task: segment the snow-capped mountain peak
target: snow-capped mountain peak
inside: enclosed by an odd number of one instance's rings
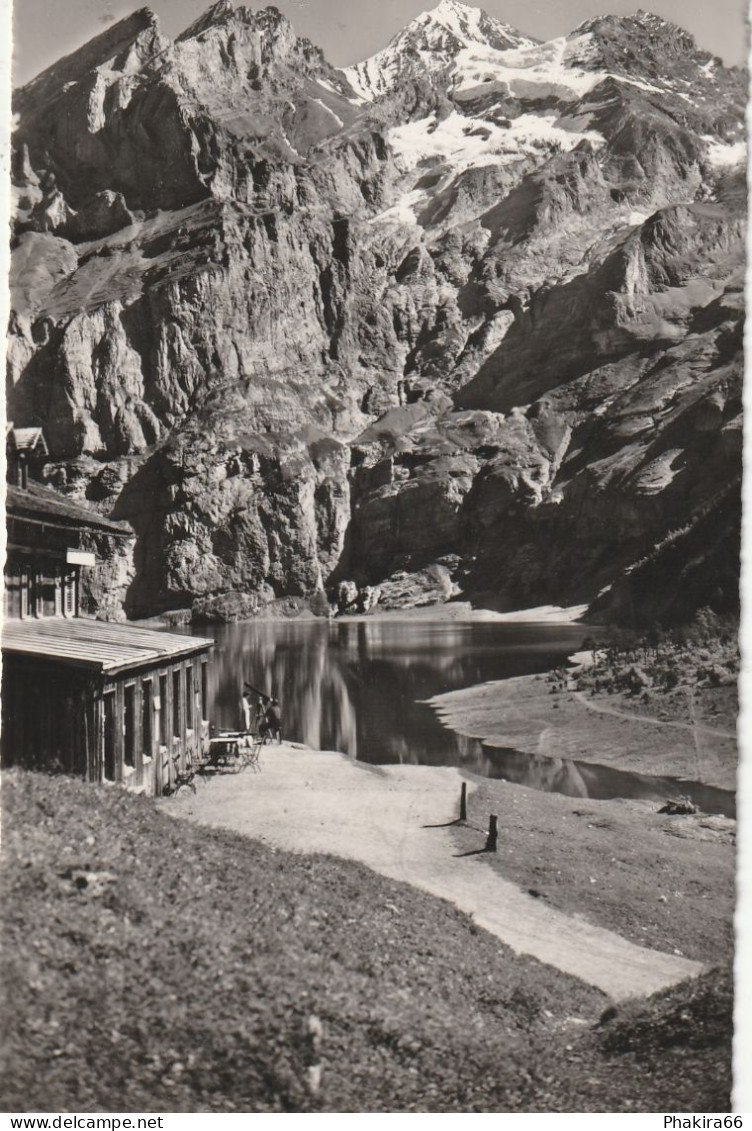
[[[363,62],[347,68],[345,73],[353,88],[361,98],[371,100],[390,91],[408,78],[450,70],[456,72],[462,69],[462,58],[479,53],[486,59],[509,50],[533,47],[536,41],[526,37],[510,26],[490,16],[484,10],[453,0],[442,0],[436,7],[419,15],[397,34],[385,48]]]
[[[430,21],[441,22],[459,35],[472,35],[478,24],[482,13],[480,9],[460,2],[460,0],[442,0],[439,4],[423,13],[417,17],[417,22],[425,23]]]
[[[701,90],[716,83],[720,61],[698,47],[691,35],[678,26],[641,9],[632,16],[603,15],[588,19],[569,34],[544,43],[527,37],[478,8],[455,0],[442,0],[436,7],[418,16],[392,39],[388,46],[365,61],[345,69],[345,76],[361,101],[371,101],[388,94],[416,78],[433,78],[455,103],[469,104],[494,97],[536,102],[553,98],[572,104],[608,77],[653,94],[671,93],[688,103]]]
[[[461,44],[479,43],[489,47],[516,46],[525,38],[511,26],[491,17],[480,8],[468,5],[455,0],[442,0],[437,6],[417,17],[414,23],[425,28],[437,24],[451,33]]]

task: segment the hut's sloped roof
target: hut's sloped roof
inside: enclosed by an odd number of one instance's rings
[[[49,455],[47,444],[41,427],[15,427],[11,422],[9,432],[6,428],[6,433],[10,438],[17,452],[33,452],[38,448],[40,454],[45,456]]]
[[[134,533],[126,523],[114,521],[79,503],[75,503],[54,491],[36,483],[30,483],[26,489],[8,484],[6,492],[6,509],[9,516],[20,519],[27,518],[48,522],[52,525],[70,529],[81,527],[119,536],[132,537]]]
[[[59,619],[47,618],[35,620],[5,620],[2,631],[2,649],[4,653],[51,659],[67,665],[90,669],[94,672],[114,674],[133,668],[167,662],[213,647],[212,639],[166,632],[123,624],[79,618]]]

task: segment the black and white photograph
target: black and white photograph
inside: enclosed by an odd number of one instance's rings
[[[681,1113],[714,1117],[703,1127],[743,1128],[741,1019],[743,884],[737,881],[737,794],[752,775],[739,732],[743,465],[748,43],[745,0],[658,0],[648,12],[625,0],[439,0],[279,0],[278,7],[184,0],[6,0],[3,283],[6,341],[0,904],[0,1111],[82,1117],[82,1123],[10,1121],[8,1127],[99,1127],[85,1116],[124,1112],[133,1128],[185,1131],[180,1115]]]

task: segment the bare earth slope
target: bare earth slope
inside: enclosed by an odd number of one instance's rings
[[[177,608],[232,615],[286,596],[310,597],[345,580],[385,585],[385,603],[445,598],[457,590],[499,608],[598,601],[599,616],[681,618],[702,604],[731,609],[737,598],[742,290],[744,264],[743,75],[712,58],[681,29],[647,13],[590,20],[565,37],[541,45],[474,8],[448,0],[414,20],[382,53],[339,73],[273,8],[253,12],[222,0],[172,42],[146,8],[114,26],[17,92],[13,173],[16,207],[8,412],[18,425],[43,423],[51,441],[51,482],[133,522],[137,537],[125,606],[133,616]]]

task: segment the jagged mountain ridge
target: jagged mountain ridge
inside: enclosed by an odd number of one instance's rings
[[[693,91],[694,96],[712,80],[720,62],[709,53],[698,48],[691,36],[678,26],[641,10],[631,17],[602,16],[585,21],[566,36],[543,42],[526,37],[515,29],[458,0],[442,0],[437,7],[420,15],[394,37],[388,46],[366,60],[344,69],[352,88],[365,100],[379,98],[420,73],[444,76],[453,94],[470,98],[486,87],[484,94],[503,92],[529,101],[542,100],[554,93],[563,102],[576,101],[609,76],[656,92]]]
[[[458,587],[503,605],[589,599],[618,581],[677,525],[686,525],[738,477],[744,201],[738,165],[743,152],[744,77],[696,47],[687,33],[649,14],[591,20],[566,38],[540,45],[480,11],[448,0],[416,20],[373,60],[339,73],[273,9],[253,12],[221,0],[173,42],[161,35],[155,16],[142,9],[39,77],[16,94],[14,295],[9,356],[9,411],[18,423],[44,423],[55,455],[52,481],[131,520],[139,536],[125,606],[134,614],[191,606],[203,612],[252,611],[274,597],[311,594],[345,579],[382,584],[387,603],[444,599]],[[716,602],[734,601],[726,578]]]

